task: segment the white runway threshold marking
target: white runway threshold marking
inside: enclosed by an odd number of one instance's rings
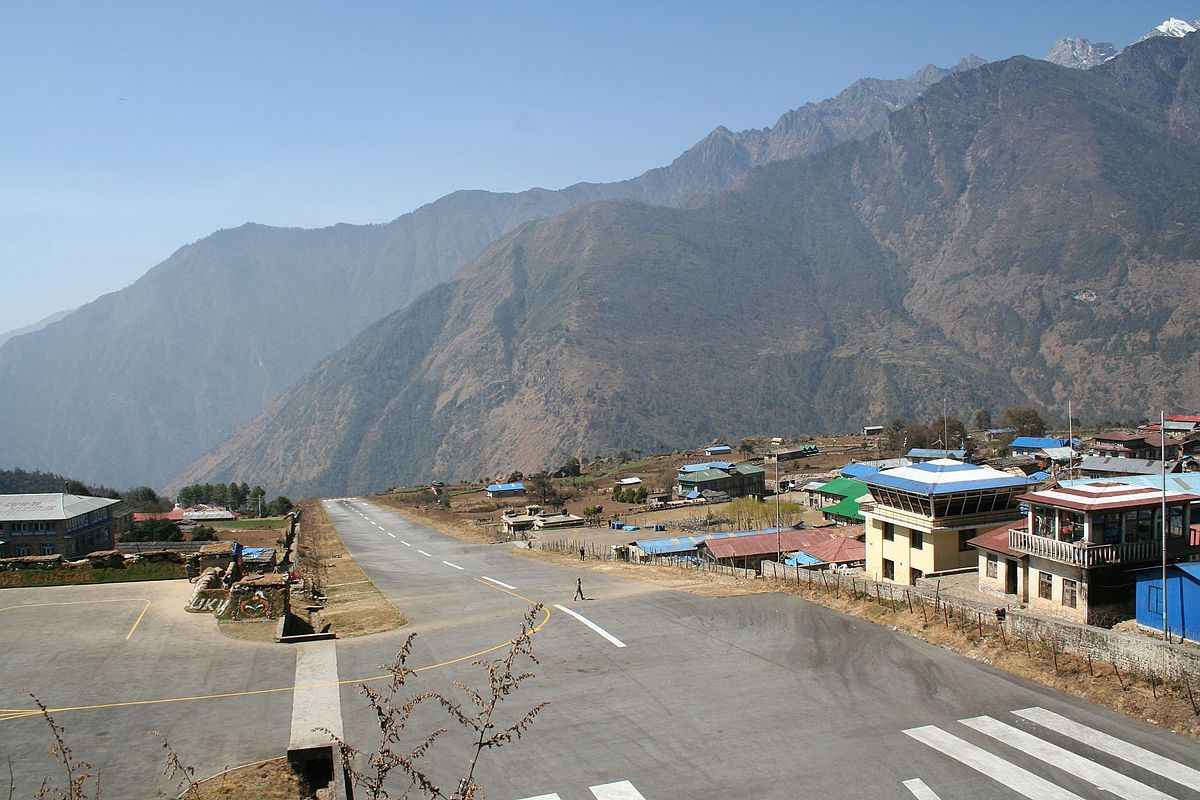
[[[907,735],[977,771],[1031,800],[1083,800],[1079,796],[1062,788],[975,745],[930,725],[902,731]]]
[[[442,563],[448,566],[459,570],[463,570],[464,568],[458,565],[448,561],[443,560]]]
[[[917,800],[940,800],[939,796],[919,778],[915,778],[901,782],[903,786],[908,789]]]
[[[511,590],[515,590],[516,587],[507,583],[497,580],[485,575],[480,578],[502,587]]]
[[[575,618],[619,648],[625,648],[626,644],[583,616],[572,610],[556,603],[554,607]]]
[[[646,800],[630,781],[620,781],[607,784],[592,786],[588,788],[598,800]]]
[[[1200,771],[1177,762],[1039,707],[1034,707],[1013,712],[1014,714],[1065,736],[1102,751],[1195,790],[1200,791]]]
[[[1170,796],[1131,778],[1017,728],[1008,725],[990,717],[983,716],[960,720],[961,723],[1055,767],[1085,780],[1098,787],[1127,800],[1171,800]]]

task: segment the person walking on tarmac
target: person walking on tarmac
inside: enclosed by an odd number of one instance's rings
[[[577,578],[577,585],[575,595],[573,600],[585,600],[586,598],[584,595],[582,588],[582,583],[581,578]]]

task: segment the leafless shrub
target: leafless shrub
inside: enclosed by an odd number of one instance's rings
[[[65,729],[57,723],[50,714],[46,705],[37,696],[30,694],[31,698],[38,707],[56,743],[48,753],[62,768],[66,784],[60,788],[48,777],[43,779],[34,796],[35,800],[97,800],[100,796],[100,775],[91,773],[91,765],[84,761],[76,758],[64,737]],[[10,797],[15,789],[10,763]],[[93,793],[89,794],[89,786]]]
[[[152,729],[148,734],[158,737],[166,755],[164,759],[162,774],[170,780],[174,781],[178,790],[178,797],[190,800],[200,797],[200,787],[195,778],[195,768],[185,764],[177,753],[164,733]]]
[[[387,800],[391,797],[386,786],[390,775],[396,771],[407,777],[409,783],[400,797],[409,798],[414,791],[427,800],[471,800],[482,796],[482,788],[475,782],[474,771],[483,752],[509,744],[523,735],[546,704],[540,702],[507,726],[496,723],[497,711],[502,702],[516,692],[522,683],[535,675],[518,669],[518,663],[525,660],[538,664],[531,642],[536,617],[543,607],[539,604],[531,607],[522,622],[518,635],[510,642],[503,658],[495,660],[478,659],[472,663],[487,670],[487,688],[476,688],[463,681],[456,681],[454,685],[466,695],[468,702],[463,703],[438,692],[422,692],[405,699],[400,698],[403,687],[416,673],[406,666],[416,634],[409,636],[391,663],[382,666],[388,673],[388,685],[380,691],[364,683],[360,689],[375,713],[380,735],[378,746],[372,753],[359,749],[327,730],[340,748],[342,765],[356,786],[364,790],[369,800]],[[438,739],[449,731],[444,727],[414,738],[405,733],[414,712],[427,700],[440,704],[455,725],[471,732],[473,751],[470,761],[452,793],[445,792],[427,771],[426,757]]]

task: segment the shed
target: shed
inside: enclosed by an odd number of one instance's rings
[[[1136,620],[1138,624],[1156,630],[1161,630],[1163,623],[1163,610],[1165,606],[1169,631],[1175,635],[1193,641],[1200,641],[1200,562],[1188,562],[1168,565],[1166,582],[1165,603],[1164,598],[1162,571],[1160,566],[1137,571],[1136,608]]]
[[[523,496],[526,494],[526,489],[523,483],[519,482],[511,482],[513,483],[492,484],[486,487],[486,492],[489,498],[497,498]]]
[[[705,454],[710,456],[714,455],[727,454],[732,453],[732,447],[726,444],[717,444],[705,448]]]

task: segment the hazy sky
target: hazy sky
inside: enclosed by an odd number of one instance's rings
[[[1060,34],[1128,44],[1167,16],[1200,17],[1200,9],[1152,0],[1121,2],[1059,0],[978,4],[958,2],[550,2],[428,3],[378,2],[6,2],[0,8],[0,333],[128,285],[183,244],[245,221],[304,227],[386,221],[460,187],[508,191],[628,178],[667,163],[718,124],[735,129],[770,126],[784,110],[834,94],[860,76],[901,77],[930,62],[949,66],[970,51],[991,61],[1017,54],[1040,56]]]

